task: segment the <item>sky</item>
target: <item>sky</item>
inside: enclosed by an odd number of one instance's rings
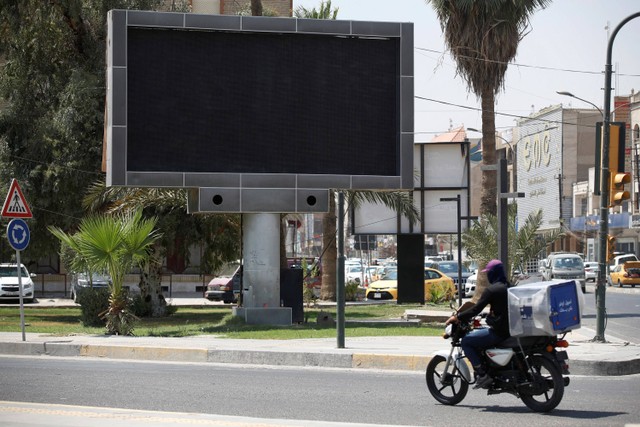
[[[525,117],[546,107],[561,104],[568,108],[593,108],[590,104],[565,96],[558,95],[555,91],[567,91],[603,109],[604,99],[604,74],[608,41],[611,33],[627,16],[640,11],[640,0],[555,0],[545,9],[533,13],[528,33],[519,44],[518,52],[507,71],[504,90],[496,96],[496,126],[498,131],[505,131],[514,126],[518,117]],[[454,60],[446,50],[440,25],[432,6],[423,0],[332,0],[332,7],[339,7],[338,19],[347,20],[414,22],[414,49],[415,97],[415,136],[415,142],[427,142],[437,135],[459,127],[481,129],[482,124],[479,99],[468,91],[465,81],[456,74]],[[612,53],[613,80],[612,105],[614,95],[627,96],[633,90],[640,91],[640,17],[627,22],[620,30],[615,38]],[[294,0],[294,6],[318,7],[320,0]],[[478,133],[468,132],[469,138],[480,137]]]

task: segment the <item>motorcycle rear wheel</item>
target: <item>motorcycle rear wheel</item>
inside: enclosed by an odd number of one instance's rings
[[[466,395],[468,391],[469,384],[462,376],[454,362],[449,368],[449,372],[445,373],[444,370],[446,363],[446,358],[442,356],[434,356],[429,363],[426,369],[426,381],[428,389],[434,398],[439,402],[446,405],[454,405],[462,401]]]
[[[555,363],[547,358],[540,356],[534,356],[529,359],[534,375],[531,379],[534,385],[533,389],[528,392],[523,390],[520,394],[520,398],[527,407],[536,412],[548,412],[554,409],[561,402],[564,392],[564,381],[561,372]],[[536,381],[540,389],[535,390]],[[531,378],[531,373],[527,376]]]

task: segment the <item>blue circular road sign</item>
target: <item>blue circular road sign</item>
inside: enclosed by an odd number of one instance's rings
[[[10,244],[15,250],[20,251],[24,250],[28,246],[30,239],[30,232],[28,227],[25,221],[21,219],[17,218],[10,221],[7,228],[7,236]]]

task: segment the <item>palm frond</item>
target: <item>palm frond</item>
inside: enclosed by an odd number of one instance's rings
[[[382,204],[391,209],[399,213],[412,223],[416,223],[420,220],[420,215],[413,201],[412,193],[403,191],[393,191],[389,192],[379,191],[346,191],[348,203],[354,207],[359,207],[365,202],[377,204]]]

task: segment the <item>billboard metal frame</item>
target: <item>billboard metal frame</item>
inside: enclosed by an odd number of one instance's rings
[[[320,20],[291,18],[254,17],[122,10],[111,10],[108,15],[107,70],[107,108],[105,128],[107,186],[186,188],[199,189],[199,196],[213,194],[219,198],[224,194],[223,203],[213,203],[208,200],[190,204],[198,211],[215,211],[244,212],[244,205],[251,212],[297,212],[326,211],[325,203],[314,205],[304,204],[308,200],[325,201],[326,196],[318,190],[336,189],[357,190],[399,190],[413,188],[414,102],[413,23]],[[397,39],[399,56],[397,83],[398,111],[396,138],[392,143],[396,145],[397,159],[396,174],[376,175],[374,169],[369,174],[328,174],[231,172],[225,171],[145,171],[128,169],[127,160],[128,128],[131,124],[128,112],[128,29],[147,29],[241,33],[265,33],[289,35],[296,34],[346,38],[385,39]],[[268,196],[262,198],[266,203],[254,203],[256,190],[269,189]],[[269,200],[278,200],[274,206]]]

